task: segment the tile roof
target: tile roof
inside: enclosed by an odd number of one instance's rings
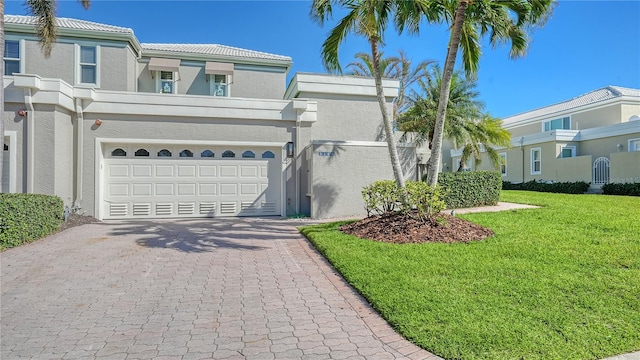
[[[608,100],[623,96],[640,97],[640,90],[615,86],[609,86],[595,90],[566,101],[511,116],[503,119],[503,124],[508,127],[511,124],[517,124],[530,119],[539,118],[544,117],[589,105]]]
[[[291,57],[256,51],[239,48],[216,44],[169,44],[147,43],[140,44],[144,50],[149,50],[175,52],[197,54],[246,58],[291,62]]]
[[[62,17],[56,19],[56,25],[60,28],[78,30],[85,30],[118,33],[129,34],[133,35],[133,29],[103,24],[83,20],[68,18],[60,18]],[[6,24],[27,25],[36,25],[36,17],[32,16],[12,15],[5,15],[4,19]]]

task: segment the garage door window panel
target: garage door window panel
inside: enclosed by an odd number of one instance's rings
[[[255,158],[255,153],[251,151],[246,151],[242,154],[242,158]]]
[[[201,157],[204,158],[214,158],[215,156],[214,152],[213,152],[210,150],[205,150],[201,153]]]
[[[171,151],[170,151],[166,149],[161,149],[157,154],[158,157],[171,157],[172,155]]]
[[[180,157],[184,157],[191,158],[193,157],[193,152],[187,149],[186,149],[182,151],[181,151],[179,155]]]
[[[265,151],[262,155],[262,158],[265,159],[273,159],[275,158],[275,154],[273,152],[269,151]]]
[[[139,149],[135,152],[135,156],[138,157],[149,157],[149,152],[145,149]]]
[[[116,148],[118,149],[115,149],[111,152],[111,156],[116,157],[126,157],[127,155],[126,151],[125,150],[121,148]]]
[[[235,158],[235,154],[234,152],[230,150],[227,150],[222,153],[222,158]]]

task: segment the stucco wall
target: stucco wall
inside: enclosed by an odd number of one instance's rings
[[[572,115],[571,117],[572,129],[576,129],[580,130],[623,122],[621,115],[621,104],[616,104],[600,108],[587,111]]]
[[[313,150],[309,161],[312,179],[310,202],[311,206],[311,216],[315,218],[326,218],[366,214],[361,193],[363,187],[375,181],[385,179],[393,179],[393,174],[387,148],[386,146],[376,146],[340,144],[334,145],[330,144],[314,145],[310,145]],[[399,150],[402,160],[406,179],[415,180],[415,149],[410,147],[400,147]]]
[[[640,132],[639,132],[626,135],[610,137],[598,139],[584,141],[580,143],[581,154],[590,154],[594,156],[594,160],[599,157],[609,157],[610,154],[618,152],[617,144],[622,145],[622,151],[624,152],[628,151],[628,139],[640,138]]]
[[[540,133],[542,132],[542,127],[541,122],[537,122],[530,124],[512,128],[510,127],[506,129],[511,133],[512,139],[518,137],[523,136]]]
[[[633,115],[640,117],[640,105],[630,104],[622,104],[621,112],[622,114],[622,121],[624,122],[628,122]]]
[[[124,91],[128,91],[130,81],[129,78],[131,77],[135,70],[129,67],[129,50],[126,48],[120,48],[104,46],[100,46],[100,89],[105,90]]]
[[[318,121],[314,123],[310,133],[313,140],[340,140],[363,141],[382,141],[384,132],[382,125],[382,118],[377,101],[374,97],[343,96],[340,98],[330,97],[323,94],[309,94],[305,93],[300,95],[301,98],[306,98],[317,100],[318,114]],[[390,101],[388,104],[389,114],[391,114],[392,105]],[[397,136],[402,135],[398,131]]]
[[[73,202],[74,168],[74,128],[71,115],[69,112],[57,108],[54,115],[55,127],[55,166],[54,170],[55,176],[54,194],[58,195],[64,201],[65,205],[69,205]],[[37,178],[36,184],[42,181],[49,181],[46,179]]]
[[[632,152],[610,153],[610,181],[614,183],[619,183],[640,182],[640,151],[636,151]]]
[[[63,80],[69,84],[74,84],[75,50],[74,44],[62,43],[58,43],[54,44],[50,57],[46,59],[41,50],[38,42],[27,40],[25,42],[25,73],[30,74],[36,74],[42,77],[54,78],[58,78]]]
[[[257,70],[245,70],[239,69],[237,64],[234,72],[233,81],[230,92],[233,97],[255,98],[274,99],[282,99],[284,95],[286,83],[286,75],[283,68],[282,72],[264,72]]]
[[[583,181],[588,183],[592,181],[592,173],[593,157],[590,155],[586,155],[569,158],[559,158],[549,164],[549,170],[545,179],[547,179],[559,182],[572,182]],[[551,172],[555,172],[555,176],[548,175]]]
[[[197,64],[195,63],[186,63],[180,67],[180,80],[178,83],[178,94],[201,95],[210,95],[210,84],[207,80],[207,77],[205,73],[205,62]]]

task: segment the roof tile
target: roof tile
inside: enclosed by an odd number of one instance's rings
[[[103,24],[83,20],[68,18],[60,18],[62,17],[56,19],[56,25],[60,28],[79,30],[86,30],[107,32],[118,33],[133,34],[133,29]],[[4,19],[6,24],[29,25],[36,25],[36,17],[32,16],[12,15],[5,15]]]
[[[291,62],[291,57],[256,51],[239,48],[216,44],[169,44],[147,43],[140,44],[144,50],[150,50],[187,53],[196,54],[212,55],[259,59]]]

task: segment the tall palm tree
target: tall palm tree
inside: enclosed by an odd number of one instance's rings
[[[424,79],[429,76],[429,66],[436,62],[432,60],[424,60],[414,66],[411,60],[403,50],[399,50],[399,56],[387,57],[383,57],[383,52],[380,52],[380,71],[383,77],[395,79],[399,80],[399,93],[394,103],[393,112],[393,119],[396,120],[401,112],[407,108],[405,99],[410,88],[417,82]],[[371,56],[367,53],[356,53],[355,56],[359,61],[350,62],[347,66],[350,75],[373,77]]]
[[[479,95],[475,79],[466,78],[461,72],[457,71],[452,74],[449,99],[447,104],[444,137],[450,140],[456,148],[462,148],[462,164],[472,157],[478,164],[482,161],[482,154],[486,153],[494,164],[499,165],[499,157],[493,146],[509,147],[510,143],[510,133],[501,126],[502,121],[483,113],[484,104],[477,99]],[[429,149],[433,147],[435,125],[439,106],[440,90],[442,86],[443,76],[442,70],[436,66],[427,81],[421,81],[419,85],[421,91],[413,94],[409,101],[411,107],[398,118],[401,131],[410,132],[415,135],[417,144],[428,143]]]
[[[405,191],[405,181],[397,149],[391,121],[388,113],[382,85],[382,76],[380,64],[381,58],[379,48],[384,42],[384,35],[390,16],[394,9],[396,2],[391,0],[313,0],[310,14],[313,20],[322,25],[332,17],[333,6],[347,9],[347,13],[330,32],[322,47],[322,56],[325,67],[331,72],[342,72],[338,57],[340,44],[345,41],[347,36],[352,33],[366,38],[369,43],[371,52],[371,66],[375,83],[377,97],[382,117],[386,139],[388,147],[394,175],[398,187]]]
[[[56,23],[55,18],[56,18],[57,0],[26,0],[26,4],[29,12],[37,18],[36,33],[39,39],[40,45],[45,57],[49,57],[57,35]],[[0,53],[4,54],[4,0],[0,0]],[[4,114],[4,60],[0,66],[0,114]],[[4,119],[0,119],[0,149],[4,149]],[[86,10],[90,5],[90,0],[78,0]],[[2,174],[4,163],[2,153],[0,153],[0,174]],[[0,192],[3,192],[2,183],[0,180]]]
[[[555,0],[441,0],[437,1],[423,0],[402,2],[400,16],[396,18],[398,27],[401,31],[405,26],[415,32],[422,17],[426,18],[428,22],[447,22],[450,26],[450,36],[444,68],[442,85],[439,98],[430,159],[427,165],[427,181],[429,185],[436,186],[440,167],[447,106],[449,99],[451,81],[455,65],[458,49],[462,47],[462,61],[467,75],[472,76],[476,74],[481,53],[480,40],[482,36],[489,34],[490,43],[494,46],[504,42],[511,42],[510,57],[515,58],[525,55],[529,42],[528,31],[534,26],[543,24],[552,10]]]

